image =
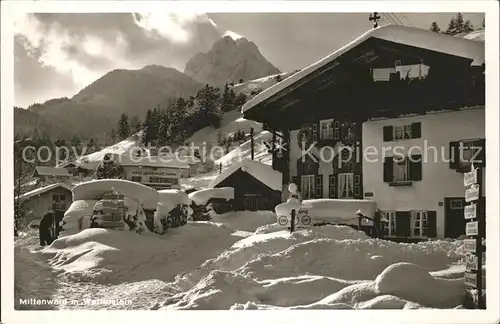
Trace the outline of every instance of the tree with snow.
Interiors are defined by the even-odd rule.
[[[140,130],[142,126],[141,122],[138,116],[136,115],[135,115],[131,118],[130,123],[130,127],[132,132],[136,132],[140,131]]]
[[[239,93],[236,97],[234,102],[235,106],[235,107],[240,108],[244,105],[247,99],[247,96],[243,93]]]
[[[473,26],[469,20],[468,20],[464,22],[463,16],[461,13],[457,13],[456,17],[451,19],[449,23],[448,27],[444,33],[445,34],[454,36],[463,33],[467,33],[473,31]]]
[[[142,126],[143,130],[143,136],[142,140],[145,145],[147,145],[152,142],[153,138],[154,140],[153,133],[153,117],[151,109],[148,109],[146,115],[145,119]]]
[[[232,89],[229,88],[228,83],[226,83],[224,87],[224,88],[221,100],[221,108],[222,112],[228,112],[232,110],[234,106],[234,91],[232,95],[231,93]]]
[[[96,175],[97,179],[123,179],[125,175],[125,173],[123,167],[115,161],[111,160],[108,160],[104,159],[99,165],[96,171]]]
[[[442,30],[440,28],[436,22],[432,22],[431,27],[430,26],[429,30],[434,32],[438,33]]]
[[[118,124],[118,136],[120,140],[123,140],[127,138],[130,134],[130,128],[128,120],[128,115],[124,113],[121,114]]]
[[[162,113],[162,115],[160,119],[160,122],[158,132],[158,144],[163,146],[167,144],[170,138],[170,134],[168,122],[166,113]]]
[[[198,121],[202,123],[201,127],[202,126],[211,126],[218,127],[220,122],[221,114],[219,107],[219,103],[220,99],[219,89],[211,86],[207,84],[203,89],[199,90],[196,97],[198,105]]]

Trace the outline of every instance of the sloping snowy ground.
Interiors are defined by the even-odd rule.
[[[369,238],[362,232],[343,226],[322,226],[290,233],[275,225],[276,216],[269,212],[243,212],[217,215],[212,222],[189,223],[185,226],[169,230],[164,236],[146,235],[100,229],[88,229],[78,234],[56,240],[51,246],[34,253],[27,253],[28,243],[17,243],[16,256],[16,289],[22,296],[34,291],[35,296],[84,300],[88,298],[129,300],[128,305],[63,305],[58,308],[111,309],[299,309],[453,308],[461,305],[464,291],[463,275],[464,267],[458,263],[463,256],[462,241],[432,241],[415,244],[401,244]],[[43,279],[33,279],[33,284],[18,287],[20,282],[28,281],[40,269]]]

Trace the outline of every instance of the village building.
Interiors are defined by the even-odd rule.
[[[122,166],[124,170],[126,180],[137,182],[153,188],[157,190],[170,189],[180,189],[180,179],[184,177],[189,176],[190,168],[189,164],[178,160],[179,159],[154,156],[132,156],[128,154],[115,154],[111,158]]]
[[[38,223],[44,214],[50,211],[60,211],[64,212],[68,209],[72,202],[72,191],[71,193],[72,186],[65,183],[55,183],[31,191],[23,194],[18,197],[23,213],[22,223],[27,224],[31,223],[34,224]]]
[[[67,170],[70,175],[75,175],[77,172],[79,166],[76,161],[71,160],[67,160],[62,162],[56,165],[56,168],[63,168]]]
[[[53,167],[41,166],[37,166],[34,171],[32,177],[42,182],[67,182],[71,179],[71,175],[66,168]]]
[[[440,34],[426,30],[402,26],[385,26],[373,29],[328,56],[264,91],[246,103],[241,109],[245,118],[263,123],[265,128],[273,132],[273,168],[283,174],[282,183],[283,192],[289,182],[296,182],[304,198],[373,199],[387,222],[386,235],[410,238],[442,237],[456,237],[464,233],[463,204],[463,171],[469,168],[469,162],[460,162],[456,159],[459,154],[466,160],[472,156],[474,150],[480,151],[484,161],[485,115],[484,42]],[[422,150],[431,146],[437,147],[438,153]]]
[[[233,208],[236,210],[248,210],[252,211],[263,210],[274,210],[274,207],[281,202],[281,190],[282,176],[280,172],[273,170],[271,166],[256,161],[245,159],[232,165],[217,176],[210,185],[211,188],[217,188],[230,187],[234,188],[234,195]]]

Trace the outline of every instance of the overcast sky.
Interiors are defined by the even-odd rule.
[[[280,70],[285,71],[302,68],[322,58],[355,38],[373,26],[366,14],[327,13],[259,14],[244,13],[196,14],[173,15],[164,13],[144,14],[30,14],[17,21],[15,28],[15,104],[25,108],[35,102],[40,102],[57,97],[71,96],[109,71],[115,69],[137,69],[149,64],[159,64],[183,71],[186,63],[195,53],[208,50],[217,39],[228,33],[234,37],[243,36],[256,43],[263,55]],[[427,29],[434,20],[444,30],[455,13],[396,13],[399,23]],[[484,14],[464,14],[464,19],[468,19],[478,27],[482,21]],[[384,14],[380,24],[392,23]]]

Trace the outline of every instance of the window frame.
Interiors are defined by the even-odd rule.
[[[337,187],[338,199],[354,199],[355,194],[354,191],[354,173],[352,172],[346,172],[344,173],[339,173],[338,176],[337,183]],[[344,186],[344,191],[341,190],[341,183],[344,182],[345,188]],[[345,191],[346,195],[344,197],[344,193]],[[349,194],[349,190],[351,194],[350,196]],[[350,187],[349,189],[349,185],[350,183]]]
[[[428,211],[426,210],[413,210],[409,213],[411,213],[411,232],[412,236],[419,237],[426,237],[429,229],[428,226]],[[418,234],[414,234],[416,229],[418,229]],[[415,226],[417,222],[418,222],[418,226]],[[418,215],[418,220],[417,218]]]
[[[405,124],[401,125],[393,125],[393,141],[398,141],[411,139],[413,138],[412,129],[412,124]],[[400,137],[396,135],[398,135],[399,133]]]
[[[325,140],[334,139],[334,131],[333,129],[334,119],[325,119],[320,121],[320,127],[319,131],[320,135],[320,140]],[[324,136],[324,133],[325,131],[327,136]]]
[[[316,184],[315,174],[303,174],[305,175],[301,175],[301,188],[302,198],[305,199],[315,199],[316,189],[315,183]],[[306,190],[304,188],[306,183],[310,184]]]
[[[394,210],[385,210],[381,212],[388,221],[387,222],[383,222],[384,225],[383,232],[385,236],[396,236],[397,225],[396,222],[396,211]]]
[[[405,157],[405,159],[401,161],[399,161],[393,160],[393,182],[398,183],[398,182],[402,182],[411,181],[410,178],[410,165],[408,157]],[[404,179],[398,179],[397,175],[398,175],[397,171],[397,167],[402,164],[403,162],[404,164]]]

